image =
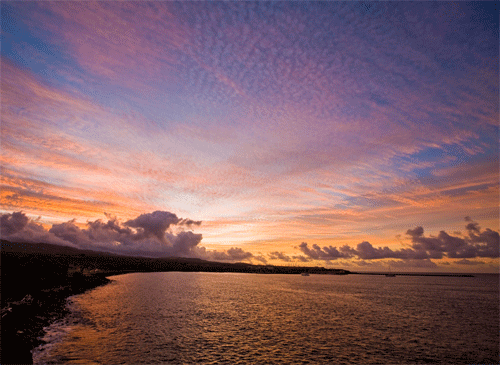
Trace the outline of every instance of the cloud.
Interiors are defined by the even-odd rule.
[[[480,261],[475,261],[464,259],[460,260],[455,261],[456,264],[463,265],[481,265],[485,263],[486,262]]]
[[[346,245],[338,249],[332,246],[320,248],[318,245],[314,244],[311,250],[306,242],[302,242],[299,246],[300,251],[304,253],[308,257],[313,259],[326,260],[335,260],[341,258],[349,258],[353,256],[353,249]]]
[[[194,250],[202,240],[202,234],[195,234],[190,231],[183,231],[176,235],[170,234],[166,235],[172,246],[172,250],[176,255],[185,256],[195,256]]]
[[[442,259],[443,257],[464,259],[480,257],[489,258],[496,258],[500,257],[499,248],[500,240],[499,233],[488,228],[482,231],[477,223],[466,216],[468,236],[453,236],[442,230],[437,236],[425,236],[423,227],[419,226],[413,229],[408,229],[406,233],[410,238],[412,247],[393,250],[388,247],[375,247],[368,241],[361,242],[354,249],[346,245],[338,249],[332,246],[321,248],[317,245],[312,245],[311,249],[306,242],[302,242],[298,248],[309,259],[326,261],[341,258],[357,258],[361,260],[396,259],[404,260],[405,265],[412,262],[411,266],[424,267],[433,267],[432,259]]]
[[[498,196],[498,159],[495,144],[482,138],[483,133],[495,137],[486,121],[497,127],[498,103],[493,66],[442,78],[436,67],[443,59],[462,60],[466,53],[474,66],[482,63],[473,40],[485,40],[483,46],[498,43],[498,33],[493,39],[475,28],[470,43],[459,44],[466,50],[415,46],[441,34],[420,26],[428,17],[420,7],[399,14],[412,14],[411,38],[406,32],[407,19],[387,22],[385,16],[344,17],[353,10],[348,2],[304,9],[291,5],[254,7],[241,4],[218,4],[128,3],[124,6],[101,2],[84,7],[72,2],[56,3],[43,2],[27,4],[9,3],[14,21],[27,26],[22,43],[13,34],[6,37],[6,57],[2,57],[3,105],[2,144],[12,161],[9,165],[23,184],[29,177],[37,180],[37,188],[8,186],[8,198],[3,197],[4,209],[73,217],[93,217],[104,210],[132,214],[155,210],[156,204],[191,210],[182,194],[193,196],[195,204],[213,212],[206,219],[227,214],[227,206],[236,207],[238,220],[253,219],[247,211],[262,209],[264,218],[255,230],[269,229],[269,236],[293,238],[313,231],[325,236],[351,230],[361,231],[387,217],[396,216],[409,222],[419,213],[431,220],[464,206],[493,209]],[[496,151],[468,162],[439,163],[426,148],[430,145],[443,149],[443,144],[470,142],[462,147]],[[22,48],[26,42],[53,55],[43,60],[42,68],[32,66],[33,57],[9,50],[9,44]],[[344,186],[348,194],[325,194],[320,187],[307,194],[301,190],[314,179],[332,190]],[[298,225],[287,216],[288,225],[274,219],[278,213],[294,211],[308,219],[308,227]],[[349,226],[330,224],[333,205],[337,215],[348,215]],[[416,179],[407,185],[418,171],[433,168],[431,180]],[[317,253],[319,258],[340,255],[321,248]],[[363,255],[385,255],[366,246]],[[51,189],[39,185],[47,180],[55,184]],[[395,192],[386,195],[384,188],[394,188]],[[308,209],[316,209],[320,215],[309,214]],[[296,174],[291,178],[283,176],[285,172]]]
[[[267,262],[266,257],[265,259],[264,255],[260,254],[262,255],[254,256],[254,258],[255,260],[260,262],[264,264],[268,263]]]
[[[201,257],[209,260],[224,261],[251,261],[253,260],[265,263],[268,261],[261,255],[257,256],[240,248],[232,247],[227,250],[221,251],[216,250],[212,250],[208,251],[203,248],[203,251],[199,253]]]
[[[24,213],[20,212],[15,212],[11,214],[5,214],[1,216],[1,232],[2,236],[5,236],[17,233],[21,230],[27,225],[29,220]]]
[[[229,259],[233,259],[242,260],[247,259],[253,256],[250,252],[246,252],[240,248],[230,248],[224,253],[228,258]]]
[[[183,230],[183,227],[199,226],[202,222],[184,218],[179,218],[176,214],[165,211],[154,211],[156,212],[142,214],[135,218],[122,223],[117,218],[105,213],[107,221],[100,220],[88,221],[83,229],[78,226],[75,219],[66,222],[55,224],[47,231],[42,225],[29,218],[22,212],[7,213],[1,215],[1,238],[15,241],[42,242],[73,246],[79,248],[106,251],[115,253],[159,257],[169,256],[186,257],[195,257],[208,260],[223,261],[257,261],[263,263],[267,262],[263,255],[255,255],[240,248],[234,247],[224,250],[208,250],[200,245],[203,235]],[[176,233],[171,230],[175,225]]]
[[[479,233],[479,227],[477,223],[473,222],[471,223],[470,223],[466,225],[466,229],[469,231],[473,231],[474,232]]]
[[[135,3],[119,4],[100,2],[90,2],[85,6],[75,3],[63,3],[58,6],[49,3],[37,4],[30,9],[32,17],[25,21],[31,29],[41,28],[45,30],[44,37],[46,42],[63,45],[62,51],[66,53],[68,58],[73,59],[90,74],[113,81],[120,81],[126,84],[141,83],[141,78],[150,79],[155,76],[155,72],[167,72],[173,64],[179,63],[174,51],[180,49],[186,41],[185,29],[169,12],[169,4],[161,3]],[[120,77],[125,71],[128,76],[127,81]],[[157,34],[168,34],[168,37],[161,37]],[[140,22],[136,18],[140,14]]]
[[[439,267],[436,263],[429,259],[406,259],[402,260],[392,260],[388,263],[391,268],[399,269],[416,268],[433,269]],[[354,260],[351,262],[357,266],[364,267],[370,267],[370,270],[377,271],[384,271],[388,269],[387,263],[375,260]],[[443,264],[448,264],[447,262]]]
[[[30,219],[22,212],[15,212],[10,214],[11,213],[2,214],[0,218],[1,226],[1,238],[8,238],[14,241],[31,242],[45,242],[73,246],[73,244],[69,242],[59,238],[45,229],[42,225],[35,221]]]
[[[357,247],[356,254],[360,259],[367,260],[377,259],[390,257],[394,257],[395,253],[387,247],[381,248],[374,248],[369,242],[365,241],[358,244]]]
[[[48,231],[57,237],[65,241],[72,243],[77,246],[83,247],[87,247],[92,246],[93,240],[89,237],[89,233],[93,230],[88,231],[82,230],[75,224],[74,218],[73,220],[66,222],[58,224],[53,224],[51,229]]]
[[[155,256],[187,256],[195,257],[197,248],[202,239],[202,235],[182,230],[182,227],[188,227],[194,224],[198,226],[202,222],[179,218],[175,214],[164,211],[156,211],[152,213],[141,214],[136,218],[122,223],[116,218],[109,217],[106,222],[102,220],[88,221],[85,228],[80,228],[76,223],[76,219],[53,225],[48,231],[35,221],[31,220],[22,212],[9,213],[1,215],[2,229],[2,238],[13,240],[23,240],[31,242],[42,242],[71,245],[82,248],[109,251],[128,254],[137,253]],[[175,234],[169,230],[173,226],[177,226],[181,231]]]
[[[270,260],[281,260],[287,262],[299,262],[304,263],[312,261],[313,259],[309,257],[307,257],[303,255],[295,255],[289,256],[281,252],[279,252],[275,251],[275,252],[268,253],[267,256]],[[327,261],[329,260],[324,260]]]
[[[364,241],[357,245],[356,250],[346,245],[343,246],[338,249],[332,246],[321,248],[317,245],[313,245],[311,250],[306,242],[299,244],[299,248],[308,258],[318,260],[334,260],[344,258],[344,259],[357,257],[361,260],[372,260],[389,258],[412,259],[425,259],[430,257],[426,252],[421,250],[403,249],[394,251],[387,247],[374,248],[370,242]]]
[[[200,226],[202,222],[200,221],[194,221],[190,219],[181,219],[178,223],[178,224],[188,226],[188,227],[193,225]]]
[[[29,218],[22,212],[1,214],[1,237],[13,241],[44,242],[118,253],[159,257],[169,256],[192,257],[218,261],[242,261],[268,263],[266,258],[263,254],[255,255],[238,247],[232,247],[226,250],[208,250],[200,245],[203,236],[184,229],[194,225],[199,226],[202,222],[180,217],[173,213],[165,211],[157,211],[150,213],[145,213],[123,223],[117,218],[106,213],[107,221],[102,220],[88,221],[84,228],[80,228],[75,219],[53,225],[48,230],[35,220]],[[290,256],[278,251],[268,253],[266,257],[272,260],[308,262],[312,260],[328,261],[342,259],[354,259],[357,265],[368,265],[382,259],[399,259],[393,262],[394,267],[436,268],[432,259],[450,258],[459,259],[455,263],[461,265],[480,265],[482,261],[468,260],[475,258],[499,258],[499,233],[488,228],[482,231],[478,223],[466,217],[467,236],[456,232],[452,235],[442,230],[437,236],[425,236],[423,227],[418,226],[413,229],[408,229],[406,233],[411,242],[410,246],[395,250],[388,247],[375,247],[368,241],[361,242],[355,248],[345,245],[339,248],[331,246],[320,247],[316,244],[310,246],[304,241],[297,248],[303,254]]]
[[[180,222],[180,219],[174,214],[169,212],[163,211],[156,211],[152,213],[142,214],[135,219],[125,222],[125,225],[138,229],[138,234],[143,237],[147,238],[153,235],[157,237],[162,242],[165,238],[165,233],[168,228],[172,225],[174,225]]]
[[[431,269],[439,267],[436,263],[429,259],[409,259],[407,260],[393,261],[390,263],[391,267],[398,268],[402,268],[402,269],[410,267],[415,268],[420,268]]]
[[[473,244],[476,250],[477,257],[486,257],[495,258],[499,257],[499,253],[500,249],[499,244],[500,239],[499,237],[499,233],[488,228],[486,230],[477,235],[470,233],[470,239]]]
[[[275,251],[268,254],[269,259],[274,260],[279,260],[287,262],[289,262],[293,260],[288,256],[282,252]]]
[[[481,232],[478,223],[472,221],[469,216],[464,219],[469,222],[466,226],[469,235],[464,237],[453,236],[441,230],[437,237],[424,237],[423,227],[418,227],[413,230],[408,230],[407,233],[411,238],[413,249],[426,251],[432,258],[440,258],[444,255],[450,258],[466,258],[485,257],[494,258],[499,257],[499,233],[488,228]]]
[[[379,268],[381,269],[382,267],[380,263],[376,261],[364,260],[354,260],[353,263],[358,266],[363,267],[371,267],[372,269],[375,268]]]

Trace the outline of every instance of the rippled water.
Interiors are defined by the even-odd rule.
[[[499,363],[499,275],[480,275],[473,278],[445,277],[394,277],[355,275],[342,276],[314,275],[309,276],[212,273],[185,273],[169,272],[128,274],[114,277],[111,284],[71,298],[68,302],[73,314],[49,327],[46,338],[49,343],[34,351],[35,364],[120,364],[197,363],[329,363],[371,364],[440,363],[460,364]]]

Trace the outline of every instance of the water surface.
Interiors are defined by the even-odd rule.
[[[67,318],[50,326],[46,338],[48,344],[34,351],[34,363],[99,364],[220,363],[272,363],[403,364],[442,363],[459,364],[499,362],[499,299],[498,275],[480,275],[472,278],[452,277],[394,277],[355,275],[342,276],[316,275],[311,276],[168,272],[164,273],[137,273],[111,277],[112,283],[84,294],[72,297],[68,302],[72,312]]]

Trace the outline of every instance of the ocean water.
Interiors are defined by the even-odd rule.
[[[33,351],[34,364],[221,364],[299,364],[303,363],[364,364],[472,364],[499,364],[499,275],[478,275],[472,278],[458,277],[421,277],[358,275],[337,276],[323,275],[259,275],[255,274],[166,272],[162,273],[137,273],[111,277],[113,283],[68,299],[71,315],[47,327],[46,344]]]

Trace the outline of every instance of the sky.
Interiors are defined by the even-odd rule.
[[[160,2],[67,1],[19,2],[1,1],[1,232],[3,240],[43,242],[129,254],[195,257],[212,260],[274,265],[304,265],[357,270],[499,272],[499,20],[495,2]]]

